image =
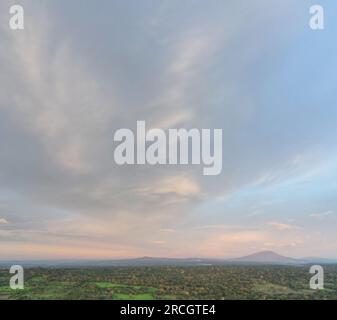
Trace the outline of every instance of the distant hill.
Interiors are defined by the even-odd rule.
[[[194,266],[217,265],[226,264],[226,261],[222,259],[210,259],[188,258],[169,258],[147,257],[140,257],[142,258],[124,259],[102,260],[59,260],[51,261],[53,260],[45,261],[40,260],[38,261],[31,260],[21,261],[0,261],[0,267],[7,267],[11,265],[16,264],[21,265],[25,267],[47,267],[63,268],[92,267],[113,267],[136,266]]]
[[[307,258],[297,259],[283,256],[272,251],[262,251],[247,256],[231,259],[198,258],[170,258],[144,257],[132,259],[95,260],[47,260],[6,261],[0,261],[0,267],[7,267],[16,264],[26,267],[66,268],[95,267],[113,267],[136,266],[197,266],[220,265],[239,265],[243,264],[256,265],[268,264],[281,265],[292,265],[315,264],[337,264],[337,260],[320,258]]]
[[[301,259],[307,262],[307,263],[314,264],[314,263],[321,264],[337,264],[337,259],[331,259],[316,257],[306,257]]]
[[[303,260],[288,257],[280,255],[272,251],[263,251],[261,252],[255,253],[250,255],[230,260],[233,262],[248,263],[269,264],[302,264],[306,262]]]

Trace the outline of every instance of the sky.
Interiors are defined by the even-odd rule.
[[[0,259],[102,259],[149,256],[164,257],[235,257],[263,250],[273,250],[281,254],[295,257],[318,256],[337,259],[337,87],[337,9],[333,0],[262,0],[252,1],[150,0],[134,1],[44,0],[2,0],[0,4]],[[201,166],[118,166],[114,161],[114,132],[120,128],[134,129],[140,119],[152,128],[221,128],[223,132],[223,170],[219,176],[203,176]],[[309,9],[312,4],[321,4],[325,10],[325,30],[315,31],[309,28]],[[25,11],[25,30],[9,30],[9,6],[21,4]]]

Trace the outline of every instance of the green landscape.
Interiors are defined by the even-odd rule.
[[[304,300],[329,299],[327,300],[337,300],[337,265],[324,265],[324,290],[310,290],[309,283],[311,276],[308,266],[287,266],[265,265],[256,266],[242,265],[223,265],[221,266],[159,266],[113,267],[69,268],[25,268],[25,288],[21,290],[10,290],[9,285],[10,274],[6,268],[0,269],[0,300],[93,300],[174,300],[179,299],[198,300],[216,300],[239,299],[270,300],[299,299]]]

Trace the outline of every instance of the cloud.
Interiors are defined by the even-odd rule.
[[[334,214],[334,211],[330,210],[328,211],[323,212],[319,213],[316,213],[310,214],[310,217],[317,219],[324,219]]]
[[[201,191],[200,188],[196,182],[186,177],[180,176],[170,177],[160,181],[152,188],[147,190],[154,193],[162,195],[165,194],[175,194],[179,196],[192,196],[199,195]]]
[[[158,231],[165,233],[174,233],[177,231],[173,229],[161,229]]]
[[[278,222],[269,222],[271,223],[267,223],[274,228],[279,231],[285,231],[298,229],[298,227],[294,225],[287,224]]]
[[[4,225],[10,223],[4,218],[0,218],[0,225]]]
[[[155,240],[151,242],[155,243],[154,244],[160,245],[164,245],[168,242],[161,240]]]
[[[195,229],[204,230],[210,229],[210,230],[214,229],[223,230],[229,230],[244,229],[245,227],[233,225],[213,224],[215,225],[208,225],[196,226]]]

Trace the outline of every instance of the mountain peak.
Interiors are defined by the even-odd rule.
[[[300,260],[284,256],[281,255],[273,251],[267,250],[259,252],[246,256],[234,259],[234,261],[240,262],[255,263],[259,263],[278,264],[292,264],[296,263],[297,264],[301,262]]]

